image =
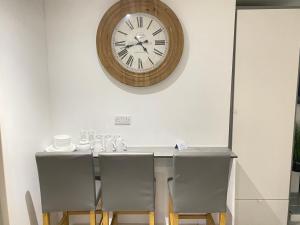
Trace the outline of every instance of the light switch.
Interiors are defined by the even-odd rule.
[[[116,116],[115,119],[115,125],[131,125],[131,116]]]

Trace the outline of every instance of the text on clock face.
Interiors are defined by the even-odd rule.
[[[168,52],[169,46],[169,37],[166,29],[159,19],[149,14],[143,13],[133,13],[125,16],[118,24],[115,28],[113,33],[111,46],[112,48],[114,57],[121,66],[132,72],[139,73],[143,73],[148,72],[157,68],[162,64]]]

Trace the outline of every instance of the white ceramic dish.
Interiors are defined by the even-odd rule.
[[[72,152],[76,150],[76,146],[74,144],[70,144],[69,146],[61,148],[56,148],[52,145],[51,145],[46,148],[46,152]]]

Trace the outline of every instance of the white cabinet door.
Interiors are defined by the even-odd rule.
[[[237,200],[236,203],[237,210],[236,211],[236,216],[235,225],[287,225],[288,211],[288,200]]]
[[[239,10],[237,20],[237,34],[235,80],[233,131],[233,151],[238,154],[237,167],[237,188],[236,199],[288,199],[289,192],[293,137],[299,58],[300,36],[300,9],[267,9],[265,10]]]

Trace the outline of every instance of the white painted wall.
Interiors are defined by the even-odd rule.
[[[0,132],[0,225],[4,225],[8,224],[8,214],[7,201],[5,183],[5,179],[3,163],[2,151],[1,134],[1,130]]]
[[[161,84],[148,88],[132,88],[118,83],[105,73],[98,61],[95,40],[98,24],[103,14],[116,0],[75,0],[46,0],[46,27],[44,21],[43,0],[0,0],[0,121],[2,133],[3,154],[10,225],[29,225],[29,216],[26,209],[25,196],[27,190],[31,193],[37,216],[40,220],[41,210],[38,180],[34,157],[35,152],[40,151],[50,140],[50,134],[67,133],[77,137],[81,128],[92,128],[104,133],[119,133],[127,139],[129,145],[173,145],[177,138],[185,139],[189,145],[216,146],[227,146],[228,138],[232,54],[235,0],[213,0],[207,1],[189,0],[189,5],[180,0],[164,0],[177,14],[183,25],[186,43],[183,58],[175,73]],[[133,124],[129,127],[114,127],[112,118],[118,114],[132,114]],[[52,95],[48,95],[48,84]],[[47,59],[47,44],[49,50]],[[53,123],[53,133],[50,128]]]
[[[129,145],[173,145],[177,138],[184,139],[189,145],[214,146],[227,146],[228,140],[231,75],[235,0],[211,0],[207,1],[191,0],[187,1],[177,0],[164,0],[177,14],[183,25],[185,36],[185,47],[182,61],[173,75],[158,85],[147,88],[132,88],[119,83],[109,76],[103,69],[99,63],[95,43],[97,27],[103,14],[117,0],[78,0],[74,1],[66,0],[46,0],[46,11],[49,77],[50,77],[52,119],[55,133],[68,133],[77,138],[81,129],[96,129],[103,133],[118,133],[125,137]],[[114,115],[127,114],[132,115],[132,126],[126,127],[116,127],[113,123]]]
[[[0,119],[2,138],[2,149],[6,182],[6,186],[9,218],[10,225],[30,225],[25,198],[26,191],[30,191],[38,218],[41,219],[40,197],[38,179],[35,160],[35,152],[40,151],[45,144],[49,142],[49,104],[46,49],[45,26],[42,0],[0,0],[0,105]]]

